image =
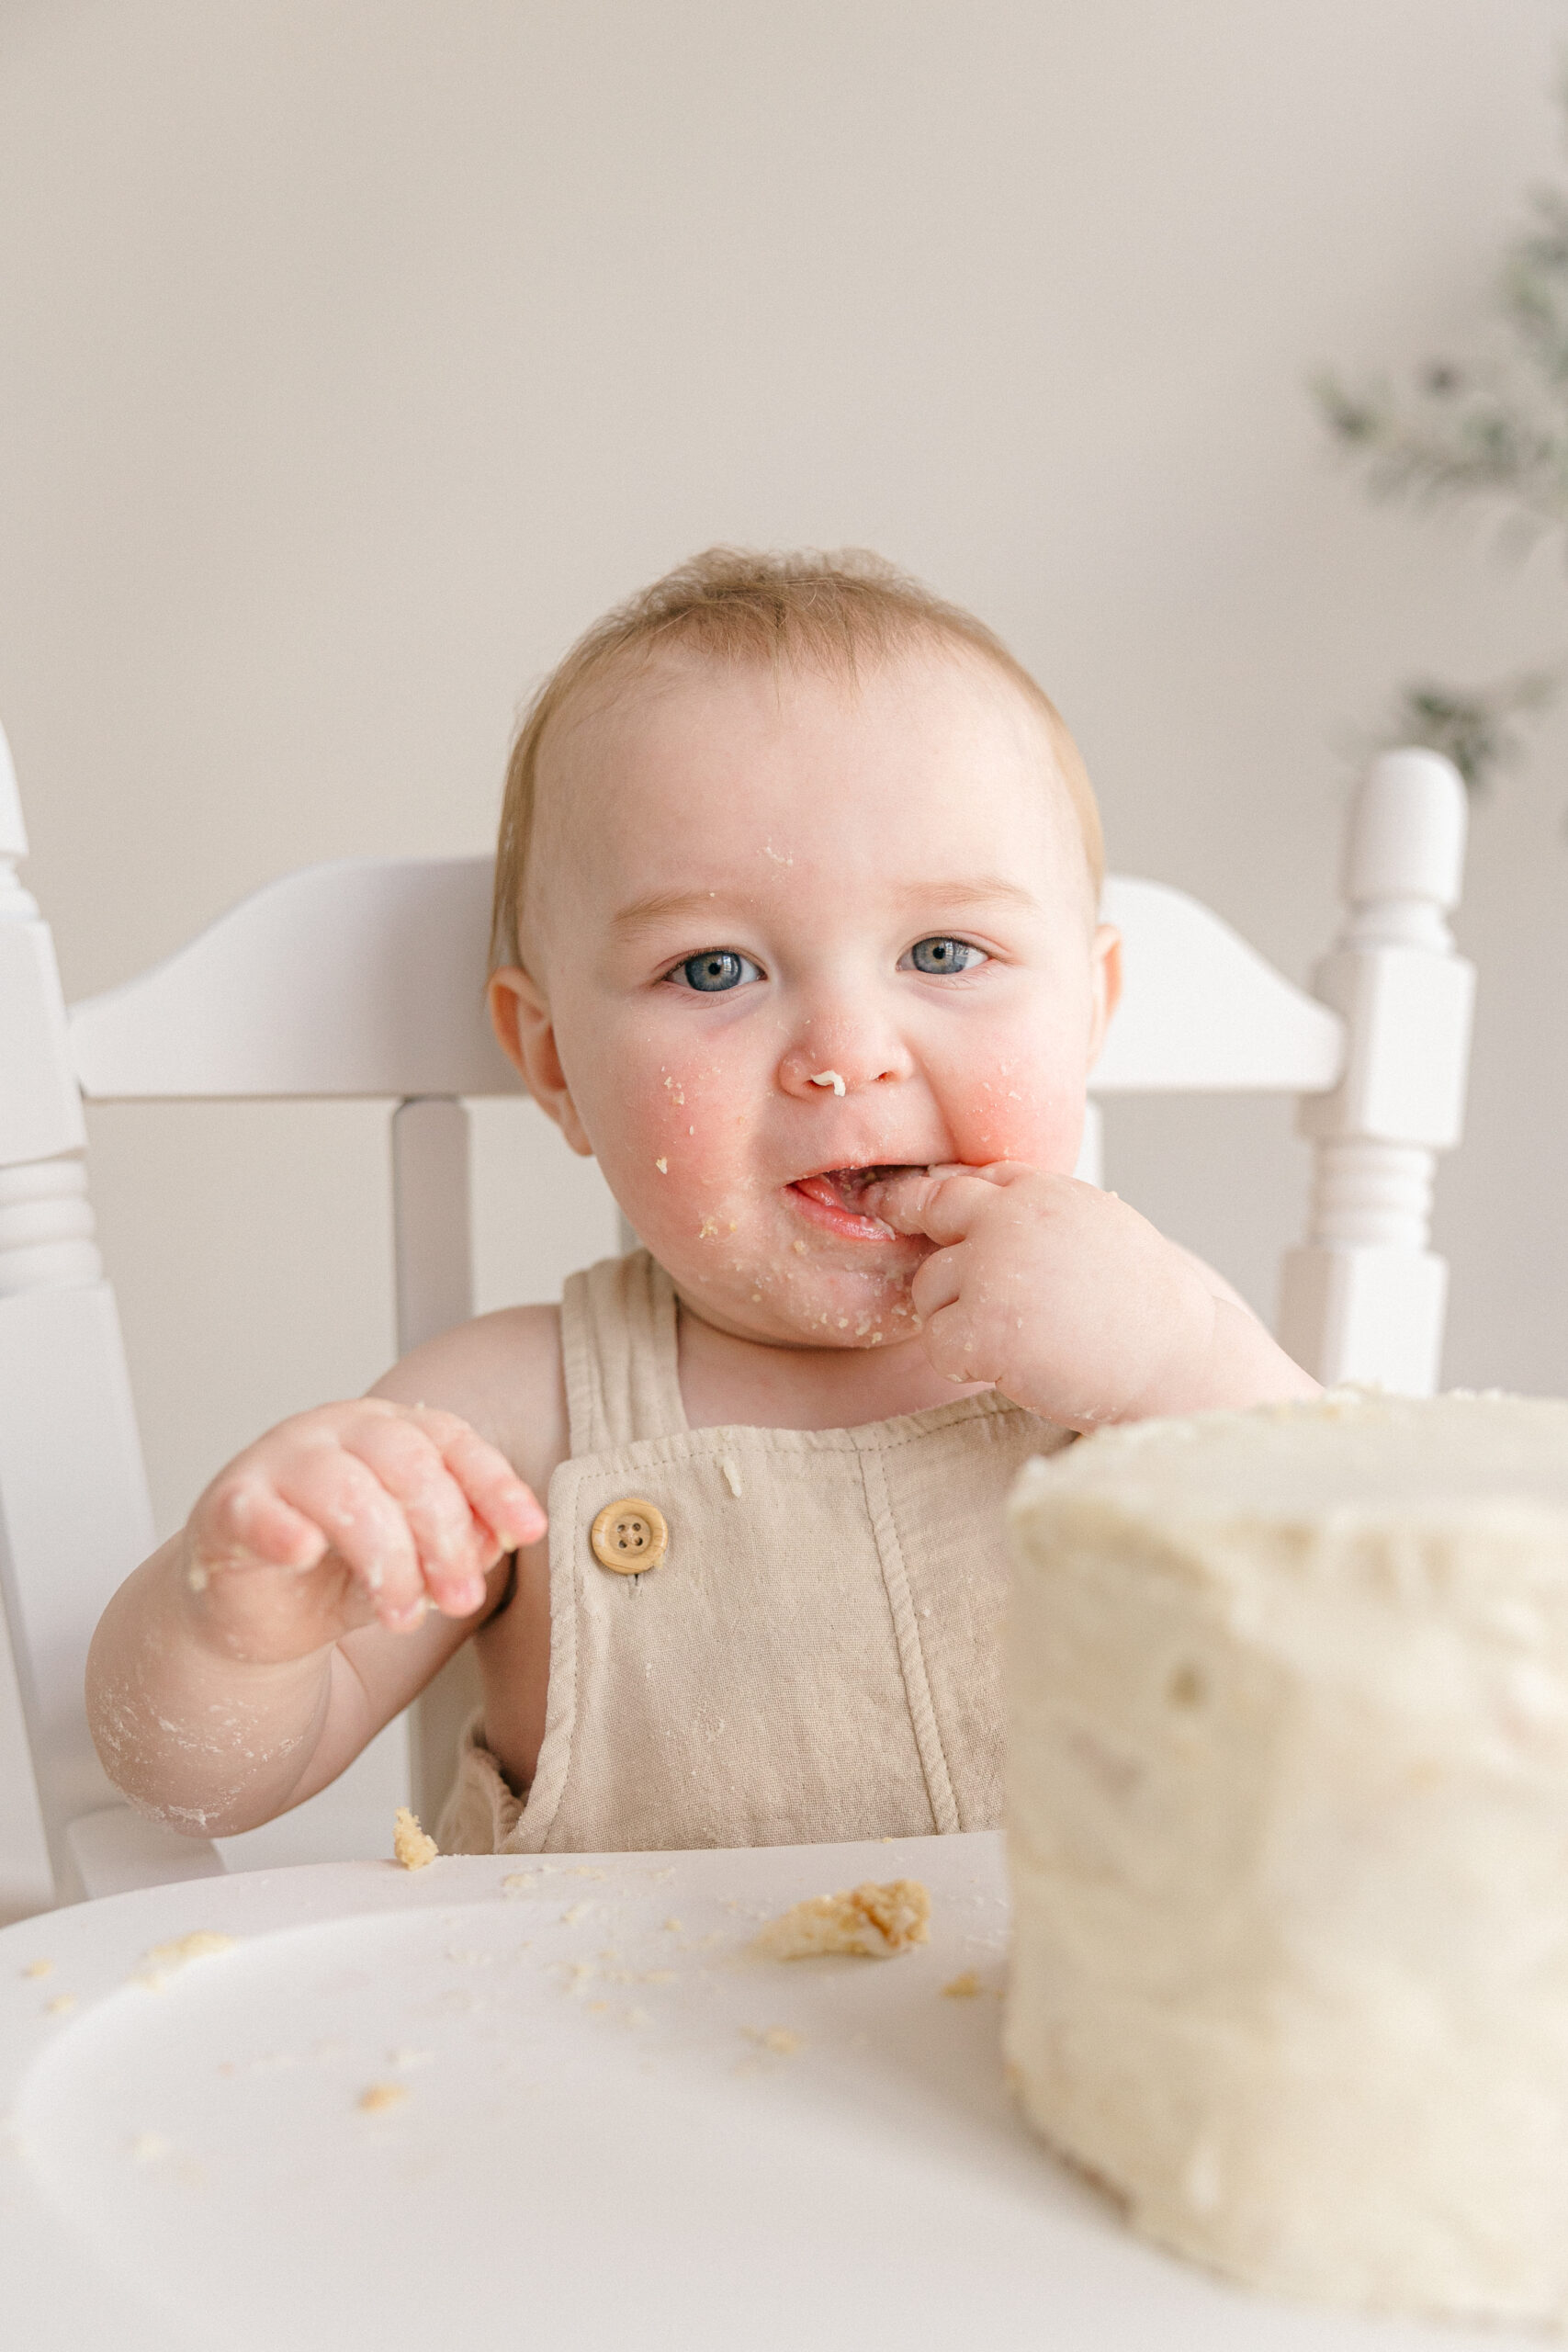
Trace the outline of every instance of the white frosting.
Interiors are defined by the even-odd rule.
[[[1046,2137],[1112,2188],[1148,2235],[1255,2286],[1369,2305],[1568,2323],[1568,1403],[1490,1396],[1414,1401],[1344,1393],[1312,1403],[1108,1430],[1023,1472],[1010,1505],[1015,1571],[1010,1636],[1010,1850],[1016,1917],[1007,2050],[1028,2114]]]

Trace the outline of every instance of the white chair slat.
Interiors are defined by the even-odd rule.
[[[519,1093],[520,1082],[491,1037],[482,998],[490,881],[488,860],[343,861],[305,869],[254,893],[166,961],[132,981],[72,1008],[71,1049],[82,1091],[89,1100],[294,1096],[491,1096]],[[1322,1003],[1290,983],[1219,917],[1186,894],[1147,880],[1115,876],[1106,882],[1104,915],[1123,932],[1126,994],[1094,1079],[1094,1092],[1249,1089],[1299,1091],[1330,1087],[1343,1057],[1343,1024]]]
[[[398,1349],[400,1355],[469,1318],[474,1309],[470,1224],[470,1120],[463,1102],[427,1097],[400,1103],[392,1119],[393,1207]],[[408,1715],[407,1777],[413,1804],[423,1821],[434,1826],[454,1781],[460,1734],[481,1698],[477,1665],[471,1647],[457,1651],[421,1694]]]
[[[168,959],[127,984],[78,1004],[70,1013],[71,1051],[83,1094],[90,1100],[516,1095],[522,1083],[494,1041],[484,1003],[491,865],[486,859],[342,861],[312,866],[271,883],[239,903]]]
[[[1333,1011],[1289,981],[1210,909],[1179,890],[1146,880],[1113,875],[1106,879],[1101,911],[1122,933],[1123,996],[1089,1085],[1095,1097],[1124,1092],[1230,1091],[1314,1091],[1333,1086],[1346,1054],[1344,1023]]]
[[[461,1102],[440,1097],[403,1102],[392,1116],[391,1130],[397,1343],[399,1355],[472,1317],[473,1301],[468,1114]]]

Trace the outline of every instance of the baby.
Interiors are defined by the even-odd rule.
[[[1000,1504],[1021,1463],[1110,1421],[1305,1396],[1314,1387],[1225,1284],[1112,1195],[1074,1180],[1089,1074],[1117,998],[1119,940],[1097,917],[1100,830],[1083,764],[1053,705],[987,629],[869,557],[766,559],[715,550],[658,583],[590,632],[536,698],[510,764],[498,865],[490,1008],[500,1042],[575,1151],[593,1155],[644,1248],[571,1279],[561,1305],[492,1313],[416,1350],[362,1399],[300,1413],[256,1441],[207,1487],[186,1526],[120,1589],[95,1636],[88,1700],[104,1763],[134,1804],[195,1834],[243,1831],[319,1792],[471,1636],[484,1690],[441,1838],[458,1850],[620,1849],[850,1838],[990,1826],[999,1810]]]

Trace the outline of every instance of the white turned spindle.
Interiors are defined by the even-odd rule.
[[[85,1132],[51,933],[15,870],[28,852],[18,794],[4,736],[0,734],[0,1600],[13,1675],[0,1672],[0,1695],[9,1685],[21,1707],[37,1791],[0,1790],[0,1804],[41,1826],[57,1900],[94,1890],[72,1833],[89,1814],[111,1835],[121,1819],[147,1841],[169,1848],[186,1875],[218,1864],[210,1848],[136,1820],[115,1798],[88,1736],[83,1689],[87,1645],[98,1615],[116,1586],[152,1547],[152,1518],[113,1293],[102,1278],[83,1159]]]
[[[29,1290],[95,1283],[101,1278],[102,1262],[94,1240],[95,1224],[87,1195],[85,1167],[81,1158],[67,1157],[0,1169],[0,1298]]]
[[[1315,973],[1315,992],[1345,1018],[1347,1037],[1345,1067],[1332,1092],[1303,1100],[1300,1126],[1316,1148],[1308,1239],[1285,1261],[1280,1338],[1290,1353],[1324,1382],[1362,1381],[1408,1394],[1429,1394],[1437,1386],[1447,1284],[1447,1267],[1427,1246],[1437,1155],[1458,1143],[1461,1128],[1474,981],[1473,968],[1455,953],[1447,918],[1461,895],[1467,819],[1463,785],[1450,763],[1429,751],[1386,753],[1375,763],[1355,802],[1348,832],[1343,885],[1348,910],[1338,945]]]
[[[1316,1152],[1310,1224],[1314,1239],[1325,1246],[1382,1248],[1419,1252],[1426,1245],[1433,1194],[1434,1155],[1424,1148],[1362,1140],[1323,1142]]]
[[[62,994],[50,931],[16,870],[28,852],[16,778],[6,740],[0,732],[0,1296],[96,1282],[102,1272],[81,1154],[86,1143],[79,1094],[72,1071]]]

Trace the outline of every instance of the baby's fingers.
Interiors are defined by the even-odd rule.
[[[533,1492],[516,1474],[503,1454],[458,1417],[421,1408],[420,1423],[440,1453],[442,1462],[478,1518],[492,1530],[502,1549],[510,1550],[536,1544],[547,1530],[547,1515]]]
[[[331,1552],[344,1563],[386,1624],[400,1628],[417,1623],[425,1602],[425,1582],[413,1533],[402,1509],[367,1464],[337,1444],[326,1444],[298,1453],[275,1475],[279,1495],[318,1528]]]
[[[933,1251],[918,1268],[910,1286],[910,1303],[923,1324],[960,1298],[964,1252],[960,1245]]]
[[[313,1521],[285,1499],[266,1479],[255,1475],[218,1481],[200,1499],[192,1515],[190,1561],[193,1575],[198,1583],[222,1568],[275,1567],[305,1570],[316,1565],[329,1548],[326,1537]]]
[[[957,1385],[997,1381],[999,1366],[987,1360],[987,1353],[971,1318],[962,1304],[956,1300],[926,1317],[921,1332],[930,1362],[941,1375]]]
[[[988,1170],[937,1168],[924,1172],[913,1171],[867,1185],[859,1205],[905,1235],[921,1235],[942,1245],[963,1238],[977,1210],[989,1203],[995,1180]]]
[[[483,1605],[486,1572],[504,1547],[485,1521],[476,1518],[461,1487],[447,1470],[422,1415],[379,1412],[372,1402],[362,1418],[344,1430],[342,1439],[347,1458],[361,1462],[372,1472],[398,1509],[416,1552],[420,1590],[448,1616],[468,1616]],[[401,1624],[401,1615],[383,1613],[395,1627]]]

